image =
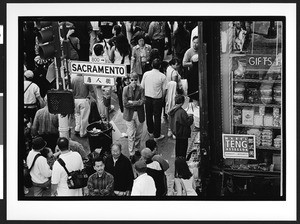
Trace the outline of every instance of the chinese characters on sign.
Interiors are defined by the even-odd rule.
[[[84,75],[84,82],[85,84],[98,85],[109,86],[113,86],[115,85],[115,81],[114,78],[109,77],[105,77],[93,76]]]
[[[237,159],[256,159],[255,135],[248,135],[228,134],[224,134],[222,135],[223,149],[223,157],[224,159],[228,158]]]

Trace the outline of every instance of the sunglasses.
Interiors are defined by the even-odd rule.
[[[131,81],[137,81],[139,79],[131,79]]]

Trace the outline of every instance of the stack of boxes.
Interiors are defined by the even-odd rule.
[[[256,146],[260,146],[261,144],[261,131],[258,129],[249,129],[248,131],[247,129],[247,134],[250,135],[255,135]]]
[[[264,129],[262,132],[262,146],[266,146],[268,147],[272,146],[273,134],[273,132],[272,131],[268,129]]]
[[[274,147],[277,148],[281,148],[281,135],[277,135],[275,139],[274,140]]]

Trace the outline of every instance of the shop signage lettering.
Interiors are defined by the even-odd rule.
[[[71,73],[87,75],[107,76],[112,77],[125,77],[126,75],[126,69],[125,65],[105,64],[95,64],[90,62],[80,61],[71,61]]]
[[[247,64],[247,69],[269,69],[274,62],[275,62],[276,56],[270,55],[248,55],[246,56]]]
[[[248,135],[228,134],[224,134],[222,135],[223,149],[223,157],[224,159],[228,158],[237,159],[256,159],[255,137],[254,135]]]

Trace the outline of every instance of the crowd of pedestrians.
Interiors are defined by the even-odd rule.
[[[118,104],[127,128],[129,158],[122,154],[122,145],[116,142],[112,144],[106,155],[95,149],[87,150],[79,143],[70,138],[71,134],[67,137],[59,137],[59,115],[49,113],[47,102],[47,91],[55,87],[56,81],[49,79],[49,72],[54,59],[41,59],[37,50],[38,44],[36,36],[38,29],[33,21],[27,21],[24,26],[24,142],[22,152],[24,160],[30,168],[36,156],[36,160],[30,173],[33,181],[34,196],[166,196],[168,192],[165,171],[169,169],[169,164],[162,156],[157,154],[157,143],[165,137],[161,130],[162,119],[167,119],[169,126],[167,136],[176,139],[175,154],[175,188],[177,195],[196,195],[193,176],[188,168],[186,157],[188,145],[188,140],[191,136],[191,126],[194,121],[192,115],[187,113],[182,107],[186,100],[194,101],[197,106],[197,72],[192,71],[197,69],[198,40],[197,36],[192,37],[192,46],[190,46],[191,37],[190,33],[196,25],[190,22],[158,21],[90,21],[67,21],[70,56],[71,60],[89,61],[89,56],[101,56],[106,63],[125,64],[128,76],[124,78],[117,78],[115,87],[85,85],[83,76],[79,74],[71,74],[70,85],[74,96],[75,106],[74,114],[68,117],[75,119],[75,127],[74,134],[81,138],[87,137],[87,125],[108,115],[106,111],[112,111],[114,107],[105,103],[105,97],[115,92],[118,98]],[[87,187],[80,189],[69,189],[67,183],[68,176],[62,162],[69,172],[82,169],[89,165],[90,170]],[[145,126],[149,137],[145,143],[146,147],[141,149],[142,134]],[[166,55],[171,55],[171,60],[164,61]],[[24,188],[25,195],[29,189]],[[183,189],[188,189],[185,194]]]

